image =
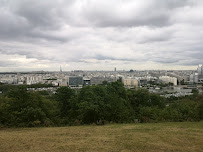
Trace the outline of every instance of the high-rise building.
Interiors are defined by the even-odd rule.
[[[77,76],[72,76],[68,78],[70,79],[69,80],[68,84],[71,88],[78,87],[82,87],[83,83],[83,77]]]
[[[197,69],[198,77],[198,79],[203,79],[203,65],[201,64],[200,63]]]
[[[197,70],[197,72],[194,72],[194,73],[190,75],[190,83],[203,83],[203,65],[201,64],[199,64]]]

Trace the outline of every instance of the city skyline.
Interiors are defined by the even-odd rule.
[[[184,70],[196,70],[198,64],[202,64],[203,58],[203,13],[201,13],[203,9],[203,1],[199,0],[168,0],[164,1],[160,0],[155,0],[149,1],[145,0],[141,1],[137,0],[106,0],[102,1],[90,0],[47,0],[41,1],[27,0],[0,0],[0,72],[42,71],[59,71],[60,65],[63,71],[80,70],[102,70],[113,71],[116,66],[116,70]]]

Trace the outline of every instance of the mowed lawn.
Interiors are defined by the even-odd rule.
[[[71,151],[69,152],[80,151],[90,151],[94,152],[98,151],[105,152],[111,151],[110,152],[118,151],[129,152],[131,151],[136,152],[151,152],[149,151],[158,152],[203,152],[203,122],[182,122],[180,123],[158,123],[136,124],[113,124],[101,126],[81,126],[61,127],[39,128],[31,128],[9,129],[0,129],[0,152],[44,152],[42,151],[56,152]]]

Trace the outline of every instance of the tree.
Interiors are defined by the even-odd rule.
[[[117,122],[115,123],[131,122],[133,121],[135,117],[134,116],[133,110],[128,101],[122,98],[121,98],[117,95],[113,94],[109,94],[107,100],[108,101],[105,107],[105,120],[110,121]]]
[[[127,99],[127,92],[122,83],[117,81],[110,83],[107,87],[107,95],[108,93],[107,100],[108,100],[107,109],[108,109],[106,113],[107,113],[107,119],[108,121],[121,122],[128,122],[133,120],[134,118],[133,110],[132,109],[130,103]]]
[[[199,111],[200,119],[203,120],[203,93],[201,94],[200,94],[196,97],[195,101],[199,104]]]
[[[110,94],[118,95],[119,98],[127,99],[127,93],[125,88],[124,87],[123,83],[122,83],[118,81],[110,83],[107,87],[107,93]]]
[[[96,123],[96,121],[100,120],[104,120],[105,114],[104,110],[105,108],[107,91],[106,93],[106,87],[104,86],[98,85],[96,86],[91,86],[83,87],[80,91],[78,95],[78,109],[77,111],[78,115],[78,119],[82,121],[84,123]]]
[[[69,112],[71,109],[71,98],[72,100],[75,96],[75,94],[74,90],[73,90],[68,87],[60,87],[60,88],[56,90],[56,95],[55,93],[54,98],[59,104],[59,106],[61,117],[68,117]]]
[[[77,109],[78,115],[78,119],[82,121],[84,123],[95,123],[99,120],[103,120],[117,122],[129,122],[133,120],[134,116],[131,108],[129,102],[125,99],[123,98],[126,98],[126,91],[122,84],[118,82],[113,82],[115,83],[108,84],[108,86],[98,86],[100,85],[94,86],[88,86],[81,89],[78,95],[78,111]]]
[[[138,118],[138,117],[141,118],[140,113],[142,108],[145,107],[152,107],[156,106],[156,107],[160,108],[160,109],[165,107],[165,99],[164,97],[160,97],[159,95],[149,93],[148,90],[144,89],[139,89],[137,90],[128,90],[127,93],[128,101],[130,102],[132,109],[133,107],[135,117]]]
[[[22,87],[20,87],[20,88],[12,90],[8,92],[7,97],[4,98],[4,101],[1,107],[3,111],[3,124],[7,126],[23,126],[21,127],[27,126],[31,126],[42,125],[46,119],[47,118],[47,114],[45,110],[44,111],[44,106],[42,97],[39,94],[35,93],[31,93],[26,91],[26,88]]]

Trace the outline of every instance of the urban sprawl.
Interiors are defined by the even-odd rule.
[[[17,72],[19,73],[11,72],[4,72],[0,73],[0,84],[22,85],[43,84],[51,84],[52,87],[36,88],[28,88],[28,90],[33,91],[49,91],[54,93],[58,87],[64,86],[68,86],[73,89],[79,89],[84,86],[105,84],[116,81],[121,81],[126,88],[131,89],[143,88],[149,90],[149,92],[159,94],[168,98],[172,96],[179,97],[183,96],[192,95],[192,90],[197,89],[201,93],[203,89],[203,65],[201,63],[196,71],[188,70],[178,71],[180,70],[173,70],[169,71],[163,70],[153,70],[139,71],[135,70],[125,71],[117,71],[116,68],[112,71],[85,71],[77,70],[69,72],[62,71],[62,69],[58,72],[47,72],[43,71],[27,72]],[[0,94],[4,92],[0,90]]]

